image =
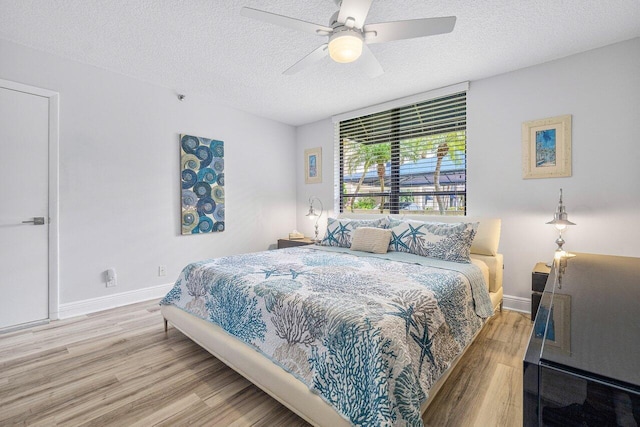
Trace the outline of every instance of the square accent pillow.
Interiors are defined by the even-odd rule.
[[[354,250],[382,254],[387,253],[392,234],[390,229],[366,227],[359,227],[353,231],[352,236],[351,250]]]
[[[326,233],[320,244],[324,246],[333,246],[349,248],[351,247],[352,234],[354,230],[360,227],[365,227],[386,228],[388,221],[386,218],[382,218],[374,220],[362,220],[344,219],[328,218]]]
[[[479,223],[445,223],[410,221],[393,222],[391,229],[392,235],[389,250],[406,252],[422,256],[462,263],[470,263],[470,249]]]

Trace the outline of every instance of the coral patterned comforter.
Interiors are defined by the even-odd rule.
[[[308,246],[225,257],[194,263],[184,268],[174,287],[160,303],[174,305],[192,314],[217,324],[230,334],[254,347],[305,383],[354,425],[399,425],[422,426],[420,405],[427,398],[429,389],[470,341],[492,311],[489,295],[480,269],[472,264],[461,264],[435,260],[397,252],[380,255],[367,254],[346,249]]]

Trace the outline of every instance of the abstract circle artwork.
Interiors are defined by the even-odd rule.
[[[224,176],[224,142],[217,140],[182,134],[180,138],[181,152],[181,196],[182,202],[181,229],[183,235],[190,234],[199,234],[225,231],[225,224],[224,207],[225,203]]]

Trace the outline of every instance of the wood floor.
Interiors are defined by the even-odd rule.
[[[50,426],[109,426],[199,425],[214,426],[302,426],[308,424],[171,327],[165,335],[157,301],[151,301],[0,335],[0,426],[19,425]],[[484,329],[434,400],[424,417],[425,426],[518,426],[522,424],[522,357],[532,326],[527,314],[505,311],[496,315]]]

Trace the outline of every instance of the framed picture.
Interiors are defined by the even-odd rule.
[[[305,183],[307,184],[322,183],[322,160],[321,147],[314,148],[305,150]]]
[[[224,141],[190,135],[180,134],[181,158],[181,229],[183,235],[188,235],[221,232],[225,231],[225,189],[224,166]]]
[[[526,122],[522,124],[522,147],[523,175],[524,179],[536,178],[571,177],[571,125],[572,115],[564,115],[556,117]]]

